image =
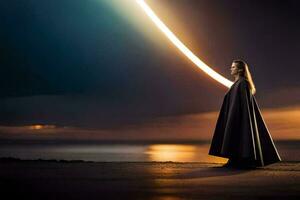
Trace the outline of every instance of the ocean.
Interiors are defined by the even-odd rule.
[[[183,143],[157,142],[153,143],[131,142],[128,143],[124,142],[98,142],[82,142],[84,143],[76,142],[75,143],[69,142],[51,142],[47,143],[43,142],[27,142],[23,143],[17,142],[0,142],[0,157],[3,158],[5,157],[16,158],[27,160],[34,160],[38,159],[49,160],[68,160],[66,161],[76,160],[102,162],[149,162],[153,161],[192,162],[217,163],[224,163],[228,159],[208,155],[209,146],[210,146],[209,142],[189,143]],[[275,144],[280,155],[283,161],[300,161],[300,152],[299,147],[300,141],[280,140],[282,141],[275,141]]]

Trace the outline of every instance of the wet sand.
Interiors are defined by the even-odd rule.
[[[220,164],[214,163],[202,163],[198,162],[188,163],[166,162],[102,162],[60,161],[32,161],[10,160],[1,159],[0,164],[0,186],[2,195],[8,195],[9,199],[16,197],[22,198],[39,199],[149,199],[168,200],[191,199],[272,199],[299,199],[300,195],[300,162],[281,162],[253,170],[243,170],[222,168]]]

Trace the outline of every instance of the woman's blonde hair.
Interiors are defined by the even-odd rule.
[[[249,69],[249,68],[246,62],[242,60],[233,60],[233,63],[236,63],[238,68],[239,69],[241,70],[239,74],[244,77],[248,81],[251,93],[254,95],[256,93],[256,89],[250,72]]]

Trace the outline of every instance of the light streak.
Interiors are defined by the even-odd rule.
[[[206,73],[211,77],[220,83],[229,88],[233,83],[233,82],[224,77],[212,69],[202,61],[187,47],[177,38],[174,34],[159,18],[154,12],[146,3],[144,0],[136,0],[136,1],[154,23],[167,37],[181,52],[185,55],[198,67]]]

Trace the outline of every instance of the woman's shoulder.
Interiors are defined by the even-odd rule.
[[[249,84],[248,80],[244,77],[240,77],[237,81],[238,84]]]
[[[245,77],[241,77],[236,81],[235,81],[228,91],[228,93],[234,90],[236,91],[237,90],[245,89],[249,89],[249,84]]]
[[[244,84],[247,80],[246,81],[245,77],[240,77],[239,79],[234,82],[233,81],[232,87],[237,85]]]
[[[250,90],[250,86],[248,80],[244,77],[242,77],[239,81],[238,86],[240,89],[245,90]]]
[[[242,77],[237,80],[235,85],[237,86],[235,87],[242,88],[249,88],[249,84],[248,80],[244,77]]]

